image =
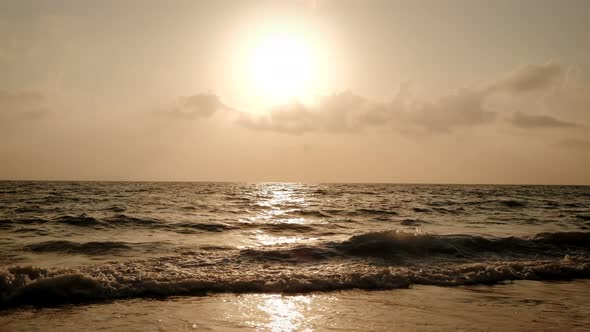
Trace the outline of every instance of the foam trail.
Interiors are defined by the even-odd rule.
[[[523,260],[502,260],[477,262],[425,261],[420,264],[415,264],[381,266],[358,260],[339,260],[333,264],[320,261],[312,264],[284,264],[282,256],[275,262],[257,263],[240,258],[232,259],[213,259],[208,255],[198,256],[171,256],[154,259],[102,264],[65,270],[54,270],[29,267],[13,267],[0,270],[0,303],[3,308],[27,304],[46,305],[140,297],[161,297],[181,295],[199,295],[222,292],[245,293],[299,293],[353,289],[378,290],[402,288],[415,284],[450,286],[482,284],[492,284],[509,280],[547,280],[581,278],[590,278],[590,256],[566,256],[562,259],[542,260],[531,259]]]

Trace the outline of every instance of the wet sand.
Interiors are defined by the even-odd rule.
[[[163,300],[143,299],[124,300],[107,303],[38,309],[26,308],[2,312],[0,316],[0,331],[93,331],[98,330],[123,331],[367,331],[590,331],[590,280],[554,282],[523,281],[491,286],[468,286],[456,287],[416,286],[412,288],[387,291],[363,291],[357,290],[297,295],[259,294],[223,294],[200,297],[180,297]]]

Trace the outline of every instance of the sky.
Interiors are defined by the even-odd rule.
[[[444,0],[384,1],[370,0],[244,1],[240,0],[196,1],[123,0],[119,1],[9,0],[0,2],[0,180],[245,181],[546,184],[590,184],[590,20],[590,2],[585,0],[522,0],[518,1]]]

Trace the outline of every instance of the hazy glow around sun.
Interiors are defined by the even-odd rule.
[[[312,44],[302,36],[292,33],[281,32],[269,34],[253,43],[248,63],[249,67],[248,78],[257,95],[265,99],[269,103],[281,103],[293,99],[306,99],[313,93],[316,74],[316,60]]]

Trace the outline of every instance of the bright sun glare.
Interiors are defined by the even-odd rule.
[[[258,94],[264,97],[268,102],[275,103],[285,102],[291,99],[304,99],[312,94],[315,69],[314,56],[312,47],[309,42],[301,36],[285,33],[281,34],[277,33],[261,39],[254,47],[251,53],[250,64],[250,77]]]

